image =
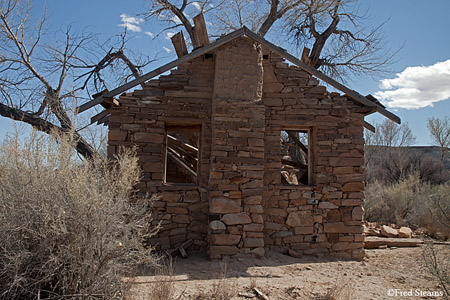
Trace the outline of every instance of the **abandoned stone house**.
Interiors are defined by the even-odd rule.
[[[82,106],[80,111],[101,103],[108,107],[105,111],[94,117],[93,121],[107,122],[109,129],[108,153],[112,155],[118,151],[120,146],[136,146],[143,177],[137,187],[141,192],[155,194],[154,211],[154,223],[161,222],[162,227],[157,236],[149,242],[161,249],[172,249],[192,239],[190,249],[206,250],[211,258],[252,255],[262,257],[267,249],[283,251],[290,249],[299,254],[331,255],[346,259],[360,259],[364,256],[362,228],[364,193],[364,149],[363,128],[372,126],[363,120],[366,115],[377,111],[399,123],[399,118],[390,113],[372,97],[364,97],[329,78],[244,27],[188,54],[184,49],[178,59]],[[345,93],[329,92],[318,80],[326,82]],[[144,82],[144,87],[127,93],[122,93]],[[155,77],[170,69],[170,74]]]

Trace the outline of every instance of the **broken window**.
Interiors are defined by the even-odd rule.
[[[301,185],[307,185],[312,184],[312,170],[311,159],[312,155],[309,150],[311,145],[311,129],[307,128],[308,129],[294,130],[282,130],[280,136],[282,155],[281,180],[282,184]]]
[[[201,130],[201,126],[166,126],[166,150],[164,174],[164,182],[169,183],[192,183],[196,184],[198,179],[198,169],[199,153]]]

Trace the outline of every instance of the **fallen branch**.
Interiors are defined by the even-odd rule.
[[[268,296],[267,296],[258,289],[259,288],[254,287],[253,290],[257,295],[260,298],[264,300],[270,300]]]

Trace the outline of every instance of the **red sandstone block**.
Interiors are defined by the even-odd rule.
[[[362,158],[354,158],[348,157],[350,158],[344,157],[330,157],[329,160],[330,166],[336,167],[345,166],[360,166],[364,165],[364,159]]]
[[[260,232],[263,231],[264,227],[264,225],[262,224],[257,224],[254,223],[250,224],[244,225],[243,230],[246,231]]]
[[[362,206],[364,203],[363,199],[342,199],[342,206]]]
[[[164,135],[163,134],[144,132],[135,132],[133,136],[133,140],[136,142],[158,143],[163,143],[164,139]]]
[[[187,208],[181,207],[174,207],[168,206],[166,209],[167,213],[176,214],[183,214],[187,215],[188,213],[188,212]]]
[[[126,131],[114,130],[109,130],[108,135],[108,139],[111,141],[125,141],[127,136],[127,132]]]
[[[210,212],[213,213],[227,214],[232,213],[236,213],[240,212],[241,208],[241,200],[239,199],[230,199],[222,197],[216,197],[218,198],[213,198],[211,199],[210,208]]]
[[[244,238],[244,247],[252,248],[263,247],[264,247],[264,239],[262,238]]]
[[[345,192],[354,192],[363,191],[364,189],[364,182],[360,181],[362,182],[351,182],[346,184],[342,187],[342,191]]]
[[[210,253],[211,258],[220,258],[222,254],[223,255],[233,255],[238,253],[239,251],[237,247],[233,246],[211,246],[209,250],[209,255]]]
[[[211,234],[210,237],[212,245],[222,245],[220,246],[229,245],[237,245],[241,239],[241,236],[239,235],[225,234]]]

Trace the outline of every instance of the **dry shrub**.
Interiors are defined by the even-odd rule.
[[[92,162],[82,162],[77,158],[69,140],[61,137],[57,139],[34,133],[22,141],[16,136],[5,140],[0,146],[0,239],[2,243],[0,249],[0,299],[122,299],[129,286],[120,279],[125,275],[132,276],[137,263],[152,262],[151,249],[143,247],[142,240],[154,231],[148,227],[149,221],[150,199],[139,199],[131,206],[128,197],[139,177],[139,171],[136,157],[126,150],[113,162],[102,159]]]
[[[171,258],[169,256],[169,259],[162,262],[154,268],[154,275],[157,279],[150,287],[150,291],[146,299],[153,300],[174,300],[181,299],[182,293],[179,295],[177,295],[175,287],[175,282],[173,278],[174,274],[173,269],[173,263]]]
[[[376,182],[367,185],[366,189],[365,218],[368,221],[387,223],[394,223],[401,226],[408,226],[414,229],[421,227],[425,228],[428,234],[432,236],[437,235],[450,236],[450,183],[435,185],[420,180],[420,175],[413,174],[408,177],[392,185],[381,184]]]
[[[448,255],[448,251],[442,251],[438,250],[436,246],[432,243],[426,243],[426,244],[423,250],[423,260],[426,268],[429,273],[436,279],[440,286],[442,290],[443,295],[445,299],[450,299],[450,261]]]
[[[219,279],[214,283],[212,289],[207,291],[201,291],[196,295],[194,299],[199,300],[229,300],[236,296],[238,292],[237,287],[233,281],[229,278],[227,278],[227,265],[223,263],[221,271],[218,275]]]
[[[334,284],[327,291],[324,295],[320,293],[316,292],[311,293],[308,297],[315,300],[348,300],[355,299],[353,294],[354,292],[354,284],[349,280],[344,279],[341,275],[336,280]]]

